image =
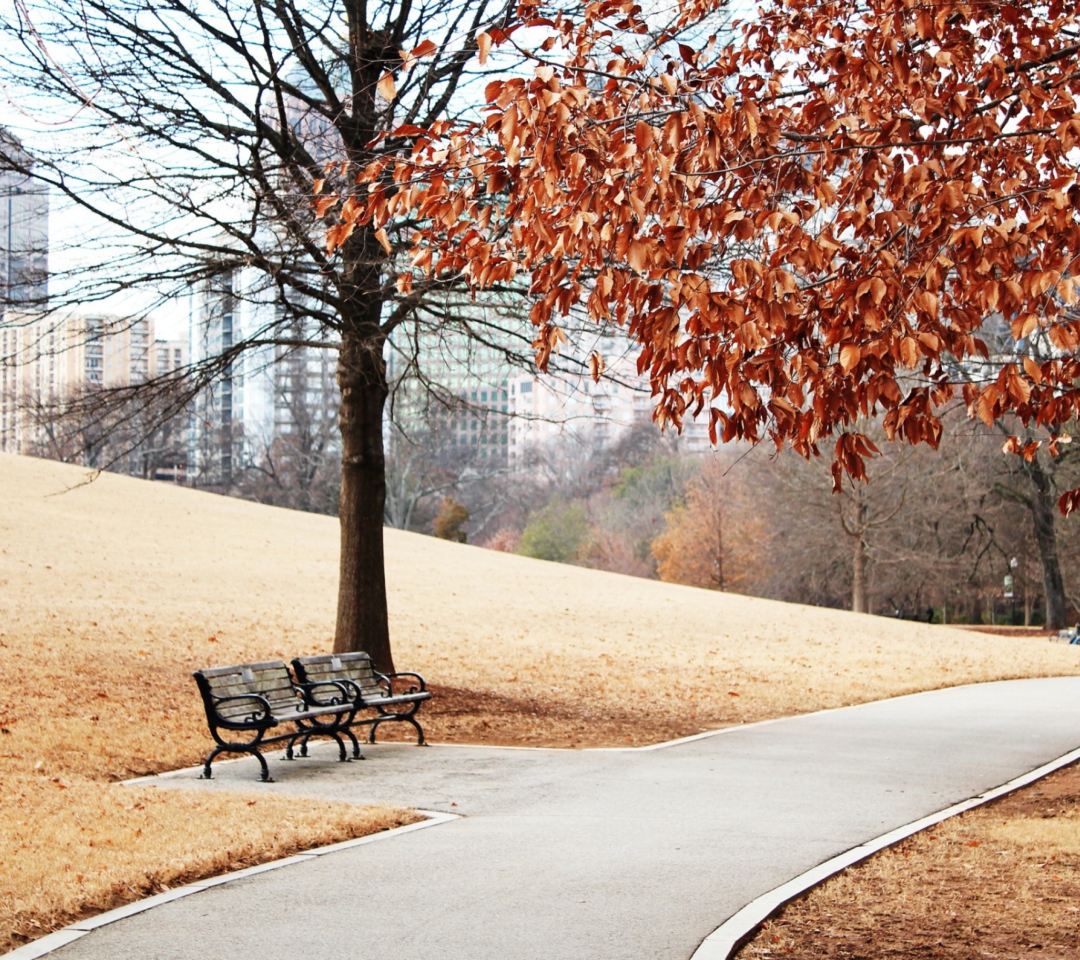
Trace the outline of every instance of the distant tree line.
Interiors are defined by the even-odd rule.
[[[882,454],[871,463],[869,482],[849,482],[835,495],[829,461],[736,446],[705,454],[687,452],[675,437],[644,425],[614,445],[594,451],[570,442],[538,452],[526,475],[473,478],[444,489],[414,512],[409,529],[435,533],[454,507],[453,538],[537,558],[701,587],[782,600],[934,622],[1041,625],[1047,623],[1048,586],[1039,526],[1044,520],[1032,491],[1031,462],[1001,454],[1001,437],[969,423],[957,410],[938,451],[881,443]],[[1072,619],[1080,616],[1080,537],[1070,519],[1051,515],[1062,596],[1049,600],[1062,605]],[[1080,459],[1068,447],[1056,458],[1035,463],[1052,489],[1067,489],[1080,481]],[[881,428],[869,422],[863,426],[870,437]]]

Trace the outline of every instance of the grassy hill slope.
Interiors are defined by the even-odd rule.
[[[1080,672],[1078,651],[1037,638],[1007,638],[706,591],[518,557],[388,529],[387,566],[392,635],[398,667],[419,671],[437,685],[477,691],[530,706],[517,712],[519,725],[546,702],[555,713],[575,712],[614,735],[634,719],[670,720],[685,730],[849,703],[944,685],[999,678]],[[201,739],[190,667],[329,649],[333,626],[337,568],[337,520],[106,474],[88,482],[86,470],[36,459],[0,455],[0,633],[0,656],[33,647],[53,657],[89,658],[107,680],[110,667],[156,677]],[[499,731],[460,717],[441,726],[436,737],[467,733],[500,739]],[[17,689],[0,699],[17,716]],[[551,741],[551,728],[538,721],[539,740]],[[136,767],[156,767],[148,753]],[[525,727],[510,739],[530,741]]]

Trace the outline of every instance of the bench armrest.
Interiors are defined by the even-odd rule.
[[[323,680],[297,684],[306,705],[310,707],[339,706],[353,706],[357,698],[358,691],[349,688],[354,686],[348,681],[338,681]]]
[[[391,674],[379,675],[380,679],[385,680],[391,693],[394,692],[393,680],[400,678],[411,678],[415,681],[413,685],[403,692],[408,693],[426,692],[426,685],[422,676],[416,673],[410,672],[399,672]]]
[[[270,705],[267,699],[257,694],[243,694],[223,697],[212,697],[212,705],[217,716],[217,720],[224,725],[260,725],[271,726],[275,724]],[[251,701],[254,707],[253,711],[249,716],[228,718],[221,715],[217,708],[228,703],[235,703],[239,701]]]

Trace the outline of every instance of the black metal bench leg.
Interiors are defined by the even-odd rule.
[[[419,723],[414,717],[417,710],[413,709],[406,713],[392,713],[381,716],[372,721],[368,739],[368,743],[376,743],[376,729],[382,722],[409,722],[417,732],[417,746],[427,746],[423,729]]]
[[[411,714],[402,718],[407,722],[411,724],[418,733],[417,746],[427,746],[423,730],[420,724],[417,722]]]
[[[255,749],[251,751],[259,761],[262,773],[260,778],[262,782],[269,783],[275,782],[273,778],[270,776],[267,762],[259,750]]]
[[[344,742],[337,732],[333,732],[328,734],[338,744],[339,750],[339,762],[348,762],[350,758],[347,753]]]
[[[294,752],[294,746],[298,738],[302,736],[302,730],[291,737],[290,738],[287,743],[283,759],[288,761],[292,761],[295,759]],[[306,750],[302,748],[301,756],[306,756]],[[306,740],[305,738],[304,746],[306,746]]]
[[[214,759],[222,753],[227,752],[225,748],[221,747],[215,747],[209,754],[204,762],[203,769],[200,779],[210,780],[212,777],[211,765]]]
[[[239,748],[235,745],[221,746],[214,748],[204,762],[203,769],[200,779],[212,779],[211,763],[222,753],[248,753],[254,755],[259,762],[261,770],[260,781],[268,783],[276,782],[271,776],[265,759],[259,750],[253,747],[245,748]]]
[[[370,721],[370,728],[367,743],[372,744],[376,744],[376,731],[380,723],[389,718],[383,718]]]
[[[370,744],[376,743],[376,731],[378,726],[384,722],[407,722],[412,725],[417,732],[418,737],[417,742],[417,746],[427,746],[423,730],[419,723],[415,720],[411,714],[391,714],[371,721],[371,726],[367,742]]]
[[[361,752],[358,740],[352,732],[351,729],[343,728],[342,732],[348,737],[352,744],[352,755],[353,759],[362,760],[366,759]]]

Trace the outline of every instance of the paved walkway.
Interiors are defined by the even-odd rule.
[[[368,748],[369,761],[345,765],[315,760],[270,764],[278,784],[259,785],[251,758],[223,766],[212,784],[176,777],[169,784],[202,789],[244,789],[362,801],[386,801],[461,814],[462,819],[335,853],[207,890],[94,931],[52,955],[61,960],[297,960],[687,960],[707,934],[751,899],[843,850],[1018,776],[1080,745],[1080,677],[975,685],[763,724],[651,750],[571,751],[384,745]]]

